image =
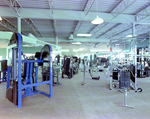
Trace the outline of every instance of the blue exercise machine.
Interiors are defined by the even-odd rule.
[[[36,94],[40,94],[39,93],[49,97],[50,98],[52,98],[53,94],[52,89],[53,84],[52,75],[52,48],[51,46],[46,44],[41,50],[41,52],[37,52],[35,57],[38,59],[34,60],[26,59],[25,56],[22,51],[22,38],[21,34],[17,33],[14,33],[12,36],[8,47],[11,48],[8,50],[12,50],[12,66],[8,66],[8,72],[6,98],[10,101],[14,103],[18,108],[22,107],[22,98],[28,96]],[[48,78],[47,80],[43,81],[38,81],[38,76],[39,66],[41,66],[43,70],[44,64],[45,63],[46,63],[45,70],[47,70],[48,74],[46,74]],[[41,85],[45,85],[43,84],[48,84],[49,88],[49,94],[45,93],[41,91],[37,90],[37,86]],[[42,75],[44,75],[43,72]],[[10,51],[9,54],[10,56]]]

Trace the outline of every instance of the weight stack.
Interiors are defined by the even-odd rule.
[[[121,72],[120,73],[119,84],[119,88],[122,89],[127,88],[128,91],[130,88],[130,72],[128,71],[123,71]]]
[[[114,80],[118,80],[118,71],[113,71],[113,78]]]

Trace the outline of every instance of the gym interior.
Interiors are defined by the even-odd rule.
[[[54,119],[150,119],[150,90],[149,86],[150,82],[150,12],[150,0],[40,0],[36,1],[32,0],[0,0],[0,91],[0,119]]]

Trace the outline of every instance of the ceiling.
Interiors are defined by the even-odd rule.
[[[120,41],[127,39],[126,35],[132,34],[136,35],[138,40],[142,40],[149,37],[150,25],[150,0],[35,0],[0,0],[0,16],[2,17],[2,21],[0,21],[0,31],[10,31],[17,32],[17,20],[19,16],[21,19],[21,28],[22,34],[27,35],[30,33],[40,40],[55,44],[57,40],[59,45],[64,49],[68,49],[71,51],[67,53],[73,53],[72,50],[74,48],[78,49],[79,48],[85,48],[86,50],[81,53],[89,53],[91,49],[98,50],[109,50],[108,44],[112,39],[112,42],[117,42],[121,43]],[[97,25],[90,24],[91,22],[97,15],[103,19],[104,23]],[[90,37],[81,37],[77,36],[77,33],[87,33],[93,35]],[[83,45],[72,45],[71,42],[81,42]],[[71,33],[73,34],[73,38],[69,38]]]

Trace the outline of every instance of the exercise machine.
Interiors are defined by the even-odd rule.
[[[9,52],[9,60],[11,60],[12,64],[8,64],[8,74],[6,92],[6,98],[13,103],[19,108],[23,107],[22,106],[22,98],[28,96],[30,96],[36,94],[42,94],[50,98],[54,97],[53,96],[53,89],[52,82],[53,84],[52,77],[52,48],[51,46],[46,44],[41,50],[41,51],[36,53],[35,56],[38,59],[34,60],[27,60],[25,57],[25,56],[22,51],[22,46],[23,42],[21,34],[17,33],[14,33],[12,36],[8,46]],[[39,70],[38,70],[41,65],[42,69],[45,63],[46,64],[45,69],[48,73],[46,78],[48,78],[47,80],[43,81],[38,80],[38,76]],[[45,84],[48,84],[49,89],[48,90],[49,94],[43,92],[38,90],[36,86],[43,85]],[[24,63],[24,68],[22,68],[22,67]],[[44,74],[42,72],[42,78]],[[24,74],[23,76],[21,75]],[[12,50],[12,54],[11,52]],[[35,69],[35,73],[34,71]]]
[[[150,70],[148,66],[148,62],[147,62],[149,57],[148,56],[149,52],[148,47],[138,47],[137,50],[137,77],[140,78],[145,78],[146,76],[150,76]]]
[[[64,75],[67,75],[70,80],[73,76],[72,62],[72,58],[70,56],[66,56],[65,54],[63,61],[62,72],[62,78],[64,78]]]
[[[80,61],[78,57],[74,56],[72,56],[72,63],[73,75],[77,74],[79,69],[79,61]]]
[[[112,79],[110,83],[110,90],[112,90],[114,88],[118,88],[118,84],[119,85],[119,89],[121,89],[120,87],[122,78],[124,78],[128,80],[129,80],[128,85],[129,86],[137,92],[142,92],[142,90],[143,89],[139,88],[136,89],[135,85],[136,81],[135,72],[135,66],[133,64],[127,65],[128,64],[124,65],[126,64],[123,65],[119,64],[114,67],[113,68],[112,75]],[[129,73],[129,75],[123,75],[122,72],[126,72],[125,71]]]
[[[127,93],[130,92],[130,75],[132,75],[129,70],[125,67],[124,67],[120,70],[119,74],[120,72],[119,83],[119,89],[121,89],[123,91],[124,95],[124,104],[118,104],[118,106],[127,107],[128,108],[132,108],[133,110],[133,107],[132,106],[128,106],[127,101]]]
[[[56,59],[54,63],[53,61],[53,86],[57,86],[62,84],[59,82],[59,70],[61,69],[60,62],[60,55],[58,55],[54,58]],[[56,82],[55,80],[56,77]]]
[[[86,81],[87,79],[100,80],[100,76],[94,76],[92,71],[93,67],[92,55],[90,55],[90,59],[88,71],[90,76],[90,78],[87,78],[85,75],[86,70],[87,66],[86,68],[86,64],[85,60],[83,61],[84,65],[84,70],[83,74],[84,82],[83,81],[82,85],[86,84]],[[95,63],[95,58],[94,61]],[[96,66],[97,66],[97,65],[96,64]]]

